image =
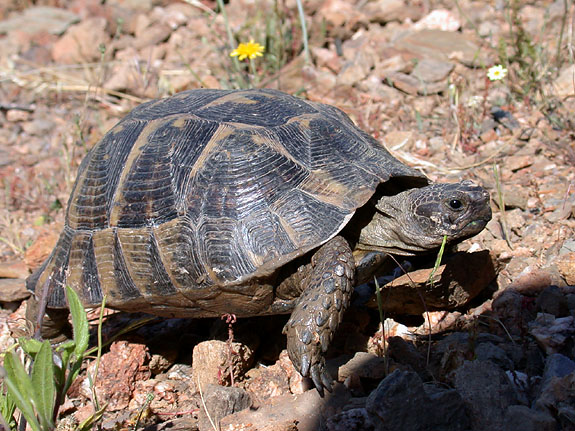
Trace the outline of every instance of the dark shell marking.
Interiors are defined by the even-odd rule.
[[[219,315],[222,311],[245,315],[268,313],[274,292],[266,277],[284,264],[323,244],[338,233],[358,208],[368,201],[378,184],[398,176],[424,178],[420,174],[397,161],[374,139],[357,128],[343,112],[331,106],[306,101],[272,90],[225,91],[221,90],[192,90],[169,98],[146,103],[138,107],[116,125],[89,153],[82,163],[69,202],[64,230],[50,258],[27,282],[31,290],[49,286],[49,307],[66,307],[63,285],[68,284],[78,292],[86,306],[97,305],[106,293],[108,305],[129,311],[147,311],[162,315],[196,316]]]

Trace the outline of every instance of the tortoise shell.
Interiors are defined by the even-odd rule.
[[[356,210],[368,201],[378,186],[393,177],[403,177],[425,183],[425,176],[396,160],[378,141],[356,127],[346,114],[335,107],[303,100],[274,90],[227,91],[202,89],[184,92],[171,97],[142,104],[123,119],[98,142],[82,162],[67,208],[65,227],[52,254],[38,271],[29,278],[28,286],[32,291],[47,288],[48,306],[54,308],[66,307],[64,286],[68,284],[77,292],[86,306],[98,306],[106,293],[108,306],[129,311],[142,311],[171,316],[209,316],[231,311],[239,315],[266,314],[273,297],[273,274],[287,263],[328,241],[346,225]]]

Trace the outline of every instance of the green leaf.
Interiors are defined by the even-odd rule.
[[[35,356],[41,348],[42,344],[43,343],[38,340],[29,338],[21,337],[17,339],[19,344],[25,352],[31,356]]]
[[[12,397],[4,389],[4,382],[0,386],[0,422],[0,426],[4,426],[8,430],[16,430],[16,424],[13,416],[15,411],[16,406]],[[3,369],[0,373],[0,377],[4,376]]]
[[[73,333],[73,337],[76,344],[75,348],[76,360],[81,360],[88,346],[89,338],[89,326],[85,310],[76,292],[68,286],[66,287],[68,303],[72,317]]]
[[[34,395],[32,400],[36,408],[37,414],[44,429],[53,429],[53,421],[52,419],[54,408],[56,390],[54,380],[53,352],[49,341],[44,341],[39,351],[36,356],[32,369],[31,376],[31,380],[33,387]]]
[[[16,405],[28,422],[33,431],[41,431],[40,425],[34,413],[34,408],[31,401],[33,392],[31,380],[19,359],[12,351],[4,357],[4,368],[6,376],[4,380],[8,392]]]

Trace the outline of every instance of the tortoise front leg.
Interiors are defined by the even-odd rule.
[[[349,304],[353,285],[354,269],[354,261],[351,249],[346,240],[338,236],[323,245],[312,257],[311,265],[306,266],[307,273],[303,280],[303,291],[283,331],[287,336],[287,348],[289,356],[292,362],[302,375],[311,377],[319,393],[323,396],[324,388],[331,392],[332,379],[326,369],[324,355],[343,317],[344,312]]]

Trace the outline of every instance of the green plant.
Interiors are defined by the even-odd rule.
[[[16,429],[14,416],[16,407],[28,423],[33,431],[46,431],[54,429],[59,409],[69,388],[78,375],[86,355],[89,337],[89,327],[85,311],[76,293],[71,289],[67,287],[67,294],[73,327],[73,339],[53,348],[49,341],[42,341],[22,337],[17,341],[25,355],[24,362],[12,351],[6,353],[4,357],[4,368],[0,367],[0,371],[3,376],[6,392],[0,393],[0,412],[4,423],[8,424],[9,429]],[[26,372],[26,364],[30,364],[30,372]]]

